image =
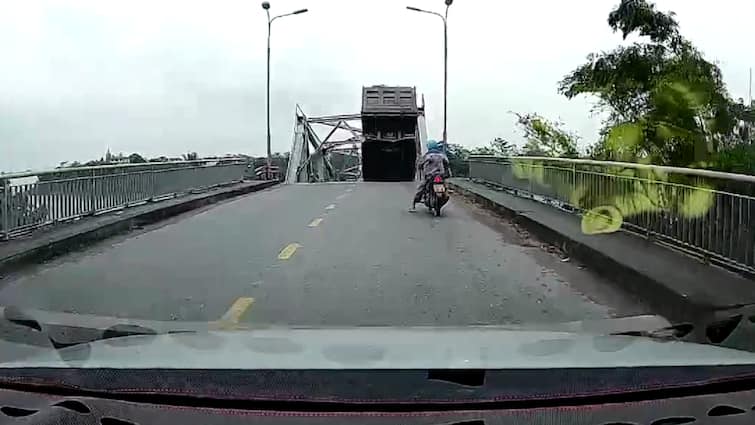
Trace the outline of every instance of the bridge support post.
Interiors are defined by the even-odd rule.
[[[2,240],[9,240],[9,222],[10,206],[9,208],[10,200],[10,183],[8,179],[3,179],[2,190],[2,209],[0,212],[2,215],[2,223],[0,223],[2,232]]]
[[[89,215],[94,215],[96,211],[96,183],[97,185],[96,178],[96,173],[93,169],[90,176],[91,182],[89,186]]]
[[[574,190],[577,186],[577,177],[576,164],[572,164],[572,185],[570,189],[570,190]]]
[[[158,198],[159,189],[158,184],[158,180],[157,176],[155,172],[152,172],[151,178],[152,180],[151,188],[152,192],[152,197],[150,198],[154,201],[157,197]]]

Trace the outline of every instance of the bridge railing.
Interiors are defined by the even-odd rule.
[[[589,234],[609,233],[622,230],[639,234],[654,241],[697,256],[701,259],[750,273],[755,271],[755,176],[732,174],[707,170],[588,160],[534,157],[507,157],[473,156],[470,160],[470,179],[504,188],[517,195],[529,197],[581,216],[582,231]]]
[[[243,180],[248,161],[241,159],[222,159],[193,161],[116,165],[59,169],[37,172],[20,173],[0,175],[0,238],[6,239],[39,227],[147,202],[162,200],[188,193]]]

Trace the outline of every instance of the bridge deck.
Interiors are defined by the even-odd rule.
[[[498,324],[563,321],[643,313],[644,308],[632,303],[589,272],[542,249],[539,243],[521,236],[513,227],[454,197],[441,218],[433,218],[422,208],[414,215],[406,211],[414,189],[413,183],[335,183],[307,185],[288,185],[230,201],[99,244],[38,267],[0,284],[0,304],[53,311],[160,320],[213,321],[225,316],[254,324],[325,326]]]

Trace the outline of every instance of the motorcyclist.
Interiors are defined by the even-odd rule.
[[[441,144],[434,140],[427,141],[427,152],[417,161],[417,168],[422,171],[423,180],[418,187],[415,195],[413,199],[412,206],[410,212],[416,212],[416,203],[422,202],[422,198],[425,192],[428,188],[434,176],[441,175],[446,179],[449,175],[449,161],[442,149]]]

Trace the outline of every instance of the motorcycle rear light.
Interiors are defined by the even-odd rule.
[[[434,183],[442,183],[442,178],[439,176],[435,176],[434,181]]]

